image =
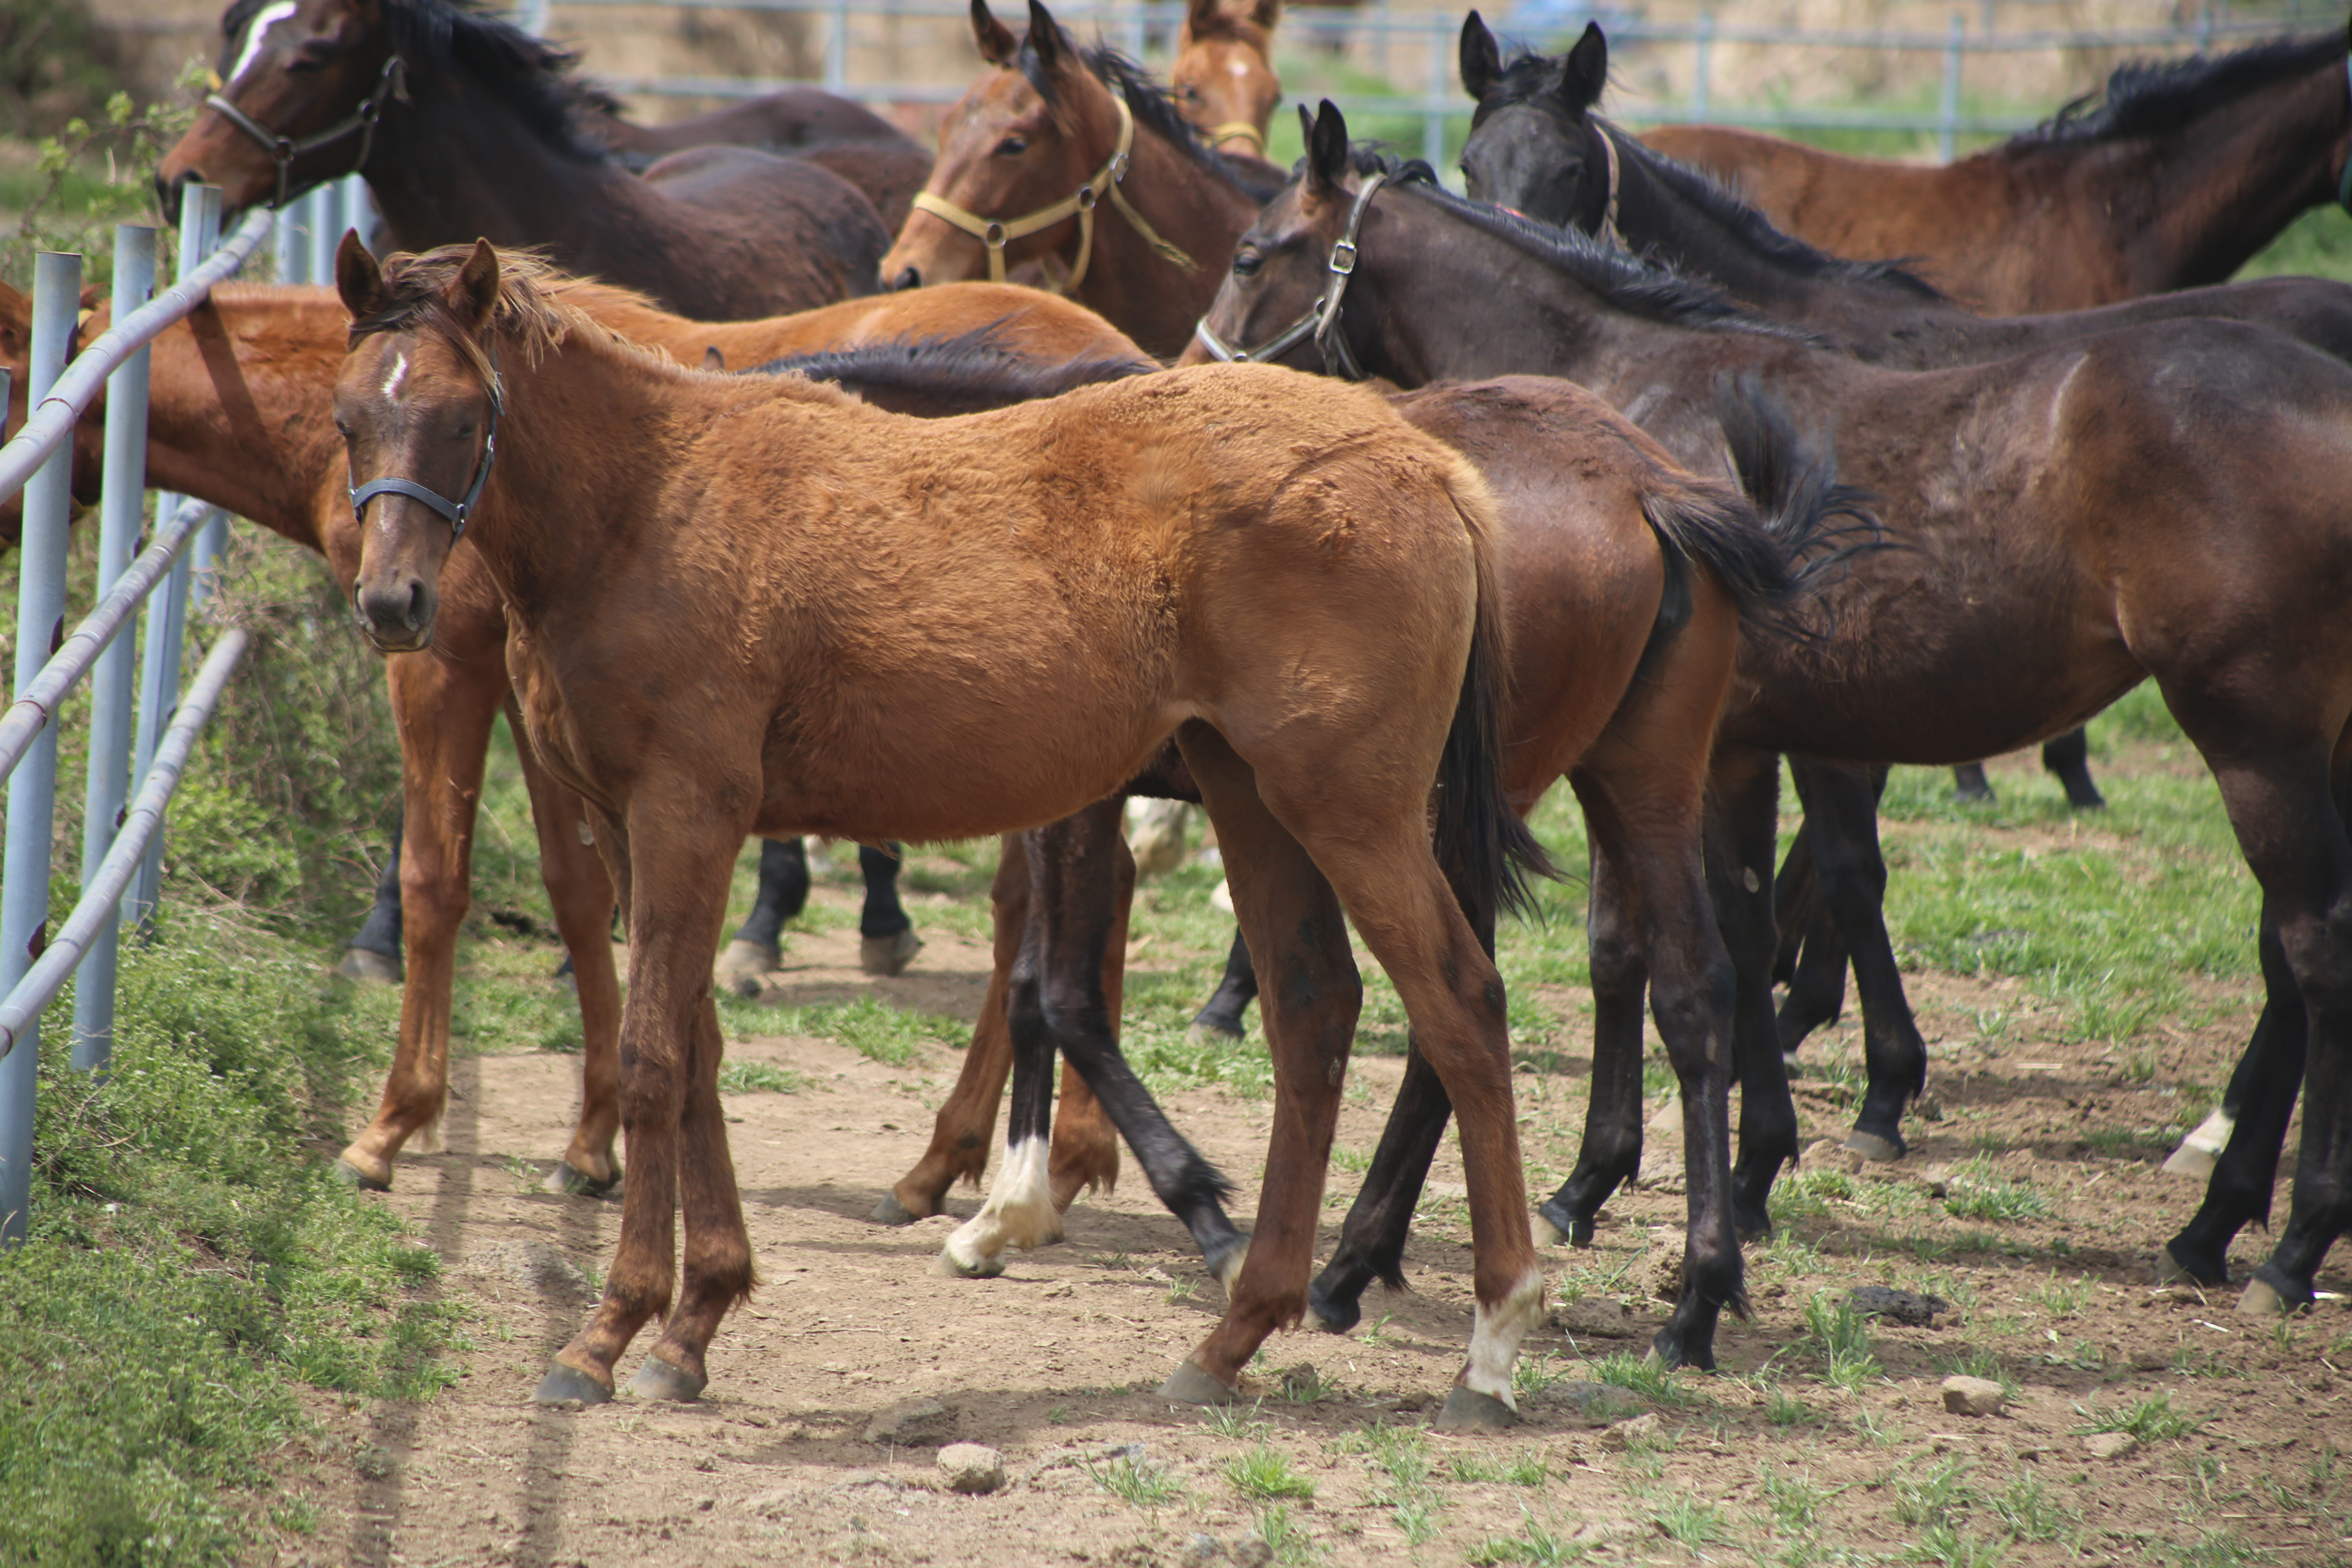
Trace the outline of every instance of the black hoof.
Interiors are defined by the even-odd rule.
[[[1773,1234],[1773,1226],[1769,1214],[1769,1206],[1765,1201],[1743,1199],[1735,1194],[1733,1207],[1736,1232],[1743,1241],[1760,1241],[1769,1239]]]
[[[1493,1433],[1507,1429],[1517,1423],[1517,1414],[1501,1401],[1459,1384],[1452,1387],[1435,1421],[1435,1429],[1442,1432]]]
[[[2094,785],[2079,792],[2071,784],[2066,788],[2070,805],[2076,810],[2089,811],[2105,809],[2107,804],[2103,795]]]
[[[650,1354],[629,1385],[628,1391],[634,1397],[687,1402],[697,1400],[707,1385],[707,1377],[677,1366],[656,1354]]]
[[[1539,1206],[1537,1214],[1563,1237],[1566,1244],[1573,1247],[1582,1248],[1591,1247],[1596,1226],[1591,1218],[1579,1216],[1555,1196]]]
[[[1181,1403],[1208,1406],[1230,1405],[1238,1401],[1238,1390],[1224,1384],[1202,1369],[1188,1356],[1158,1390],[1160,1397]]]
[[[609,1179],[599,1181],[572,1166],[566,1161],[560,1161],[542,1185],[551,1194],[616,1199],[621,1195],[623,1175],[617,1173]]]
[[[873,1220],[886,1225],[897,1226],[911,1224],[919,1217],[905,1207],[892,1192],[886,1192],[872,1210],[870,1216]]]
[[[1242,1042],[1245,1037],[1245,1030],[1240,1021],[1212,1017],[1205,1014],[1196,1016],[1188,1028],[1187,1042],[1192,1045],[1226,1045]]]
[[[1712,1372],[1717,1365],[1710,1340],[1688,1339],[1670,1323],[1654,1338],[1649,1355],[1657,1363],[1670,1369],[1687,1367],[1701,1371]]]
[[[2177,1239],[2159,1250],[2156,1263],[2158,1282],[2163,1284],[2188,1283],[2205,1288],[2219,1287],[2227,1284],[2227,1268],[2225,1259],[2182,1249],[2180,1242]]]
[[[587,1373],[559,1362],[552,1366],[532,1396],[535,1404],[556,1405],[576,1400],[587,1405],[608,1402],[614,1396],[608,1385]]]
[[[1308,1313],[1315,1328],[1327,1333],[1342,1334],[1349,1332],[1360,1321],[1361,1311],[1357,1300],[1329,1297],[1321,1289],[1318,1287],[1309,1289]]]
[[[1864,1160],[1878,1163],[1898,1162],[1907,1155],[1907,1144],[1898,1131],[1891,1127],[1881,1130],[1867,1130],[1858,1124],[1843,1142],[1844,1148],[1862,1156]]]

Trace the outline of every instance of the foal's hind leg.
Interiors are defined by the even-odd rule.
[[[1187,1037],[1196,1043],[1244,1038],[1246,1008],[1258,995],[1258,981],[1244,939],[1237,926],[1219,986],[1192,1022]]]
[[[2042,749],[2042,760],[2045,769],[2059,779],[2072,806],[2079,810],[2103,809],[2106,804],[2089,770],[2087,731],[2080,728],[2047,742]]]
[[[1780,1171],[1797,1155],[1798,1125],[1783,1054],[1779,1050],[1773,1018],[1769,971],[1775,943],[1772,897],[1767,883],[1774,854],[1780,763],[1778,754],[1718,744],[1713,763],[1707,825],[1707,878],[1719,927],[1736,974],[1733,1026],[1733,1063],[1741,1089],[1741,1112],[1733,1176],[1734,1223],[1744,1236],[1769,1235],[1769,1194]]]
[[[1070,1056],[1071,1039],[1064,1035],[1057,1039],[1065,1054],[1059,1100],[1055,1109],[1048,1174],[1055,1207],[1066,1212],[1082,1190],[1112,1191],[1118,1173],[1117,1120],[1100,1100],[1084,1066]],[[1099,949],[1089,952],[1080,932],[1091,923],[1075,914],[1067,921],[1049,914],[1051,963],[1087,966],[1098,988],[1108,1032],[1103,1047],[1124,1068],[1118,1047],[1124,993],[1124,967],[1137,870],[1123,833],[1112,832],[1108,845],[1097,844],[1087,851],[1090,866],[1107,860],[1113,900],[1108,931],[1098,936]],[[1098,897],[1103,880],[1099,873],[1081,879],[1087,897]],[[1111,797],[1124,814],[1125,796]]]
[[[1811,836],[1801,825],[1774,881],[1773,914],[1778,936],[1772,977],[1787,987],[1777,1018],[1777,1031],[1783,1054],[1794,1057],[1811,1034],[1837,1021],[1843,1010],[1848,964],[1847,950],[1834,922],[1816,871]]]
[[[1591,835],[1591,876],[1588,921],[1589,966],[1594,1004],[1592,1073],[1585,1125],[1577,1162],[1569,1177],[1538,1211],[1538,1217],[1572,1247],[1591,1247],[1600,1209],[1619,1186],[1637,1175],[1643,1147],[1643,1016],[1650,977],[1624,870],[1598,833]]]

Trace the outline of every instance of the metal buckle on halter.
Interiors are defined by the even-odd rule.
[[[372,150],[373,137],[385,100],[395,95],[406,100],[404,58],[395,52],[386,60],[374,89],[352,114],[318,132],[299,141],[268,130],[219,93],[208,94],[204,103],[263,147],[270,154],[277,174],[277,195],[270,210],[281,210],[292,200],[328,182],[324,178],[306,184],[298,191],[289,191],[292,163],[298,157],[332,144],[355,132],[361,136],[358,152],[350,173],[361,173]]]
[[[1335,242],[1327,263],[1328,268],[1332,274],[1343,277],[1351,276],[1355,268],[1359,248],[1351,240],[1343,238]],[[1342,258],[1343,251],[1345,255],[1344,265]]]
[[[1270,363],[1311,336],[1330,374],[1355,382],[1367,377],[1339,329],[1346,289],[1360,253],[1357,237],[1372,198],[1388,176],[1385,172],[1373,174],[1359,190],[1341,237],[1335,241],[1327,260],[1327,271],[1332,279],[1330,289],[1314,301],[1305,313],[1270,341],[1255,348],[1236,349],[1223,342],[1208,326],[1205,317],[1196,323],[1195,336],[1214,358],[1225,363]]]

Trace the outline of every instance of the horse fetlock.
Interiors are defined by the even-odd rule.
[[[1516,1413],[1511,1376],[1521,1341],[1541,1321],[1543,1310],[1543,1281],[1540,1270],[1531,1265],[1493,1306],[1482,1301],[1474,1305],[1474,1329],[1465,1366],[1457,1381],[1461,1385],[1496,1401]]]
[[[1314,1328],[1327,1333],[1344,1334],[1351,1331],[1360,1320],[1360,1296],[1370,1277],[1353,1278],[1335,1262],[1316,1278],[1310,1286],[1307,1297],[1307,1313]]]
[[[1203,1263],[1229,1295],[1234,1291],[1247,1258],[1249,1243],[1248,1237],[1237,1237],[1204,1254]]]

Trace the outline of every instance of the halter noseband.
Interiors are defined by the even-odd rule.
[[[1331,281],[1328,291],[1273,340],[1255,348],[1231,346],[1216,336],[1204,318],[1196,324],[1195,336],[1214,359],[1227,363],[1273,363],[1311,335],[1322,354],[1327,372],[1352,382],[1367,378],[1339,328],[1344,296],[1359,258],[1358,235],[1373,196],[1388,176],[1384,170],[1370,176],[1359,190],[1341,237],[1334,242],[1326,265]]]
[[[494,356],[488,387],[489,412],[482,451],[464,496],[455,502],[418,482],[401,477],[383,477],[356,487],[347,486],[355,520],[363,523],[363,510],[368,502],[379,495],[398,494],[424,503],[452,523],[452,547],[464,534],[470,517],[494,466],[496,436],[502,407],[501,384]]]
[[[395,52],[385,62],[373,90],[351,115],[319,132],[297,141],[270,132],[217,92],[205,97],[205,103],[264,148],[273,159],[277,174],[277,195],[270,210],[283,209],[293,196],[306,194],[325,180],[314,181],[296,192],[289,192],[291,166],[297,159],[357,132],[360,138],[358,152],[350,173],[359,173],[367,162],[376,124],[385,101],[394,97],[407,102],[403,58]]]
[[[1213,148],[1222,151],[1221,143],[1229,140],[1244,140],[1249,142],[1252,156],[1264,159],[1266,149],[1265,137],[1252,121],[1227,121],[1209,128],[1204,133]]]
[[[1133,114],[1119,92],[1110,94],[1120,124],[1116,147],[1108,162],[1071,195],[1048,206],[1012,220],[987,219],[964,209],[927,190],[917,195],[911,205],[980,239],[987,250],[991,281],[1001,283],[1006,279],[1004,251],[1009,241],[1042,231],[1077,215],[1080,237],[1076,260],[1066,280],[1047,289],[1063,295],[1077,289],[1090,263],[1095,208],[1105,193],[1135,231],[1162,258],[1190,272],[1198,266],[1183,250],[1160,237],[1125,197],[1121,186],[1129,166],[1134,134]]]

